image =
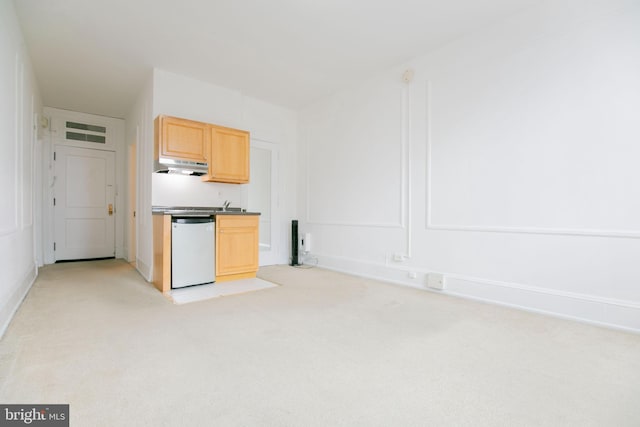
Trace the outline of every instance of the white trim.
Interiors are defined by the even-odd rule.
[[[20,57],[20,53],[17,53],[16,66],[16,113],[15,124],[16,128],[15,135],[15,183],[16,187],[15,210],[15,224],[18,230],[24,230],[23,218],[24,210],[23,198],[26,191],[24,187],[24,148],[25,144],[24,135],[24,109],[25,105],[24,94],[24,79],[24,63]]]
[[[151,267],[150,267],[139,258],[136,258],[136,268],[137,270],[143,277],[147,282],[152,282],[152,271]]]
[[[600,297],[582,293],[562,291],[553,289],[540,288],[540,287],[510,282],[499,281],[455,274],[443,273],[439,273],[446,276],[448,281],[447,284],[450,285],[450,280],[454,280],[472,283],[475,285],[486,285],[518,290],[527,292],[531,292],[565,298],[567,298],[602,304],[615,305],[640,310],[640,302],[627,301],[611,298]]]
[[[22,171],[23,180],[22,203],[23,208],[22,217],[22,229],[34,226],[35,206],[35,190],[36,184],[35,180],[36,176],[35,149],[37,142],[37,113],[35,107],[35,96],[32,92],[30,99],[30,113],[28,149],[29,157],[29,171]],[[29,198],[25,199],[25,184],[24,182],[25,176],[28,177],[28,191]],[[34,249],[35,247],[35,239],[34,241]],[[24,168],[24,159],[23,166]]]
[[[524,310],[583,322],[632,332],[640,333],[640,304],[630,301],[625,301],[569,292],[555,291],[523,285],[508,283],[501,283],[488,280],[478,279],[471,280],[453,277],[447,278],[446,285],[446,294],[502,305]]]
[[[429,271],[408,266],[397,266],[357,260],[350,258],[313,254],[318,260],[318,266],[323,268],[423,290],[432,290],[426,287],[426,277],[429,272],[443,274],[445,281],[445,289],[441,291],[432,291],[448,295],[481,301],[602,326],[640,333],[640,302],[601,297],[594,295],[555,290],[517,283],[499,281],[444,272]],[[415,274],[416,278],[408,278],[410,272]]]
[[[50,130],[53,142],[64,145],[108,151],[119,151],[123,143],[123,134],[124,132],[123,119],[109,117],[51,107],[44,107],[46,114],[50,115]],[[99,143],[87,141],[77,141],[66,138],[66,121],[79,122],[86,122],[88,124],[104,126],[106,129],[105,138],[105,143]]]
[[[426,192],[426,199],[425,230],[486,232],[528,234],[556,235],[573,236],[607,237],[612,238],[631,238],[636,239],[640,238],[640,230],[598,229],[578,229],[555,227],[550,227],[504,226],[494,225],[490,226],[476,225],[434,224],[432,221],[432,210],[433,204],[431,196],[431,191],[432,179],[431,173],[432,169],[432,141],[431,126],[432,122],[431,113],[431,81],[426,80],[426,123],[427,127],[426,138],[426,151],[427,155],[426,164],[425,184]]]
[[[15,314],[21,305],[36,279],[38,274],[38,267],[34,264],[24,277],[19,281],[18,285],[10,296],[6,300],[4,305],[0,309],[0,338],[3,337]]]
[[[360,227],[383,228],[389,228],[402,229],[405,227],[400,223],[371,223],[339,222],[316,221],[307,219],[306,224],[319,225],[339,226]]]
[[[3,221],[0,225],[0,236],[5,236],[13,234],[19,231],[19,227],[21,214],[19,207],[20,207],[22,170],[21,153],[22,148],[21,139],[21,119],[23,114],[22,103],[22,91],[21,70],[23,71],[21,57],[21,51],[15,52],[14,75],[14,81],[13,102],[14,106],[13,125],[13,159],[14,167],[12,183],[4,182],[3,186],[10,187],[13,194],[10,195],[13,200],[10,206],[4,208],[8,210],[13,210],[13,221]],[[10,153],[4,152],[5,157]]]
[[[621,238],[640,238],[640,232],[628,230],[608,230],[586,229],[543,228],[535,227],[511,227],[489,226],[473,226],[451,225],[438,224],[440,225],[427,224],[427,229],[432,230],[459,231],[490,232],[528,234],[562,235],[571,236],[589,236],[598,237]]]
[[[431,209],[432,203],[431,192],[431,185],[432,179],[431,175],[432,165],[432,154],[431,150],[432,146],[431,123],[432,125],[431,114],[431,81],[426,79],[425,86],[425,104],[426,111],[425,124],[426,128],[425,130],[426,138],[425,145],[426,159],[425,188],[425,204],[426,202],[425,211],[425,229],[430,229],[431,225]]]
[[[19,227],[13,227],[13,226],[10,228],[6,228],[0,229],[0,237],[5,236],[6,236],[17,233],[19,231],[18,228]]]
[[[409,260],[412,256],[412,240],[413,228],[412,224],[413,220],[412,215],[412,187],[411,146],[411,101],[410,82],[406,82],[403,87],[402,92],[402,188],[402,200],[401,215],[403,228],[405,228],[405,253],[400,255]]]

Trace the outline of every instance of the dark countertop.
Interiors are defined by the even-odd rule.
[[[240,208],[227,208],[226,210],[221,207],[196,207],[174,206],[152,206],[152,214],[155,215],[189,216],[203,216],[226,215],[260,215],[260,212],[248,212]]]

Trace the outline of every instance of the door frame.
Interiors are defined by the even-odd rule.
[[[137,172],[137,161],[138,139],[136,134],[136,141],[127,146],[127,163],[128,167],[127,174],[128,183],[127,200],[127,222],[128,226],[127,235],[128,242],[126,246],[126,260],[130,263],[135,263],[137,256],[137,197],[138,193]]]
[[[44,138],[47,149],[43,153],[43,182],[42,201],[43,244],[44,264],[51,264],[55,262],[55,256],[53,248],[55,233],[55,216],[53,206],[53,189],[55,182],[55,172],[54,153],[57,145],[63,145],[109,151],[115,151],[115,258],[124,258],[124,226],[126,215],[126,156],[124,143],[125,125],[125,120],[102,116],[65,110],[49,107],[43,107],[43,114],[48,120],[49,125],[45,132]],[[107,144],[98,144],[66,140],[59,126],[66,120],[82,122],[103,126],[107,128]]]
[[[257,148],[270,152],[271,168],[271,197],[270,201],[271,227],[270,233],[271,239],[269,250],[259,250],[259,265],[263,266],[279,264],[281,256],[280,225],[279,192],[280,185],[279,180],[279,172],[280,168],[279,161],[279,152],[280,148],[277,144],[251,137],[250,148]],[[248,207],[248,200],[243,200],[244,205]],[[249,196],[246,191],[244,197]],[[251,186],[251,179],[249,184]]]

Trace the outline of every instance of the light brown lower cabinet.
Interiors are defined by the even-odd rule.
[[[223,281],[244,278],[256,277],[256,273],[258,269],[259,223],[259,215],[217,215],[216,220],[216,281]]]
[[[153,284],[161,293],[169,293],[171,288],[171,215],[153,215],[152,219],[153,223]]]
[[[216,215],[216,253],[215,257],[217,282],[256,277],[259,259],[259,215],[225,215]],[[171,292],[171,215],[153,215],[153,257],[154,261],[153,278],[153,284],[160,292],[167,293]]]

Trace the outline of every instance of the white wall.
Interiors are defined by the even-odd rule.
[[[273,252],[269,263],[286,263],[288,259],[287,232],[286,222],[294,218],[295,202],[296,114],[290,110],[242,95],[239,91],[221,87],[161,70],[155,69],[152,78],[127,118],[127,141],[132,141],[136,134],[136,128],[145,129],[138,137],[139,196],[138,257],[138,268],[147,279],[151,280],[152,250],[151,206],[221,206],[225,200],[230,200],[232,207],[248,208],[249,204],[249,194],[247,185],[238,185],[202,182],[199,177],[186,177],[151,173],[153,162],[153,119],[159,115],[164,114],[246,130],[250,131],[252,144],[258,143],[273,147],[280,154],[276,187],[279,204],[273,215],[278,222],[273,240]]]
[[[0,194],[0,284],[0,333],[4,332],[11,318],[37,276],[37,263],[35,246],[36,230],[34,219],[41,203],[35,199],[40,176],[38,159],[42,150],[40,136],[37,131],[37,121],[42,107],[37,86],[12,2],[8,0],[0,0],[0,94],[0,145],[2,152],[0,159],[0,180],[2,187]]]
[[[325,267],[381,278],[416,287],[425,287],[427,272],[444,273],[446,292],[640,331],[640,271],[635,267],[640,253],[640,170],[635,164],[640,155],[640,78],[640,11],[637,2],[627,1],[545,2],[544,4],[372,78],[304,109],[300,119],[299,208],[302,232],[312,232],[315,255]],[[408,85],[400,79],[408,67],[416,72]]]

